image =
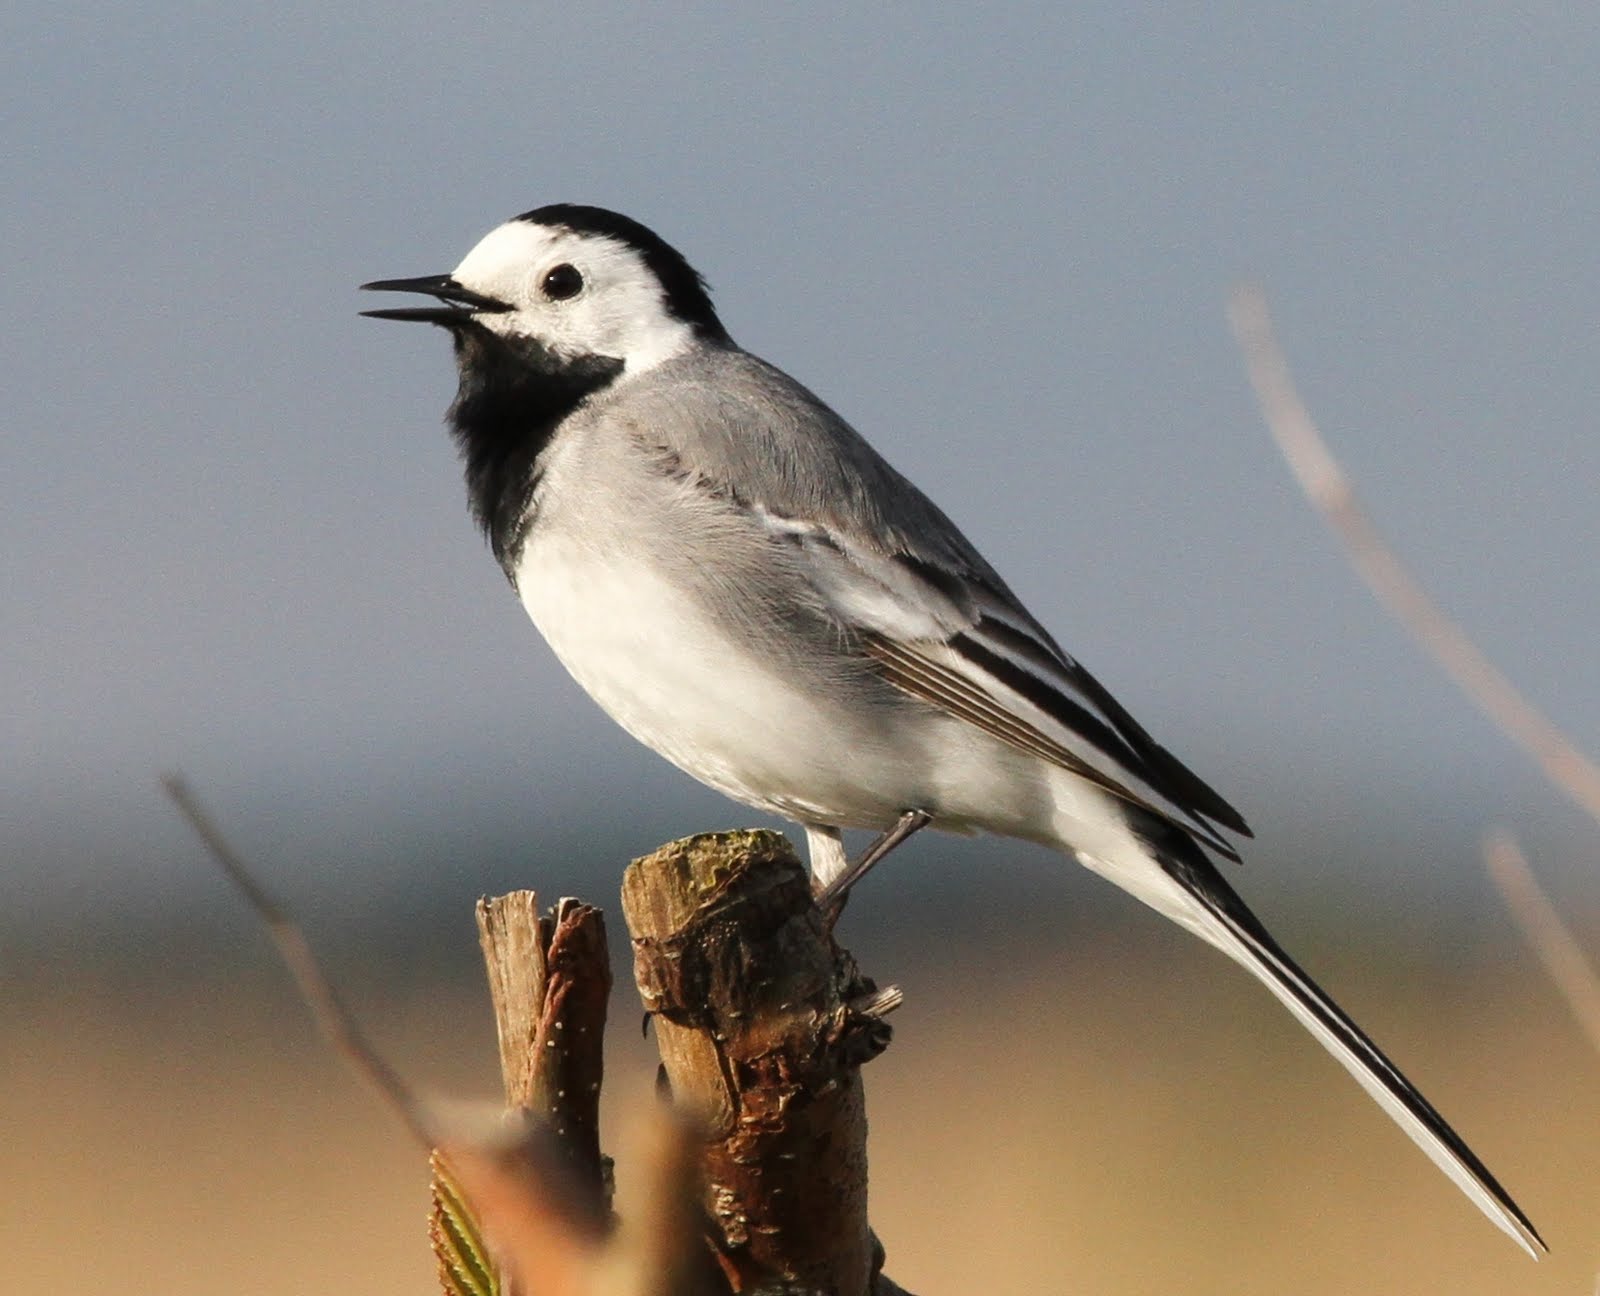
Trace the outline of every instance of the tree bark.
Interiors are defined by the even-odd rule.
[[[603,1040],[611,975],[602,911],[570,898],[563,898],[550,913],[540,916],[535,892],[521,891],[478,901],[476,914],[496,1018],[502,1074],[508,1107],[540,1122],[575,1188],[573,1203],[597,1233],[609,1225],[612,1188],[611,1166],[600,1149],[599,1102],[603,1071]]]
[[[865,1104],[859,1067],[887,1047],[891,1030],[882,1017],[900,1002],[897,990],[878,991],[835,942],[812,898],[808,876],[783,836],[763,830],[687,837],[634,862],[624,876],[622,901],[633,942],[636,982],[656,1025],[664,1072],[674,1096],[702,1121],[706,1139],[702,1152],[707,1240],[732,1291],[786,1290],[841,1296],[873,1296],[899,1290],[879,1277],[883,1254],[868,1224]]]

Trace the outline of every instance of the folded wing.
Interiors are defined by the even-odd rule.
[[[1239,859],[1221,829],[1249,836],[1249,827],[1236,810],[1145,731],[1094,677],[1054,641],[989,570],[869,545],[812,521],[792,519],[757,506],[755,515],[774,541],[793,548],[806,567],[807,577],[844,627],[854,633],[887,680],[905,692],[941,708],[1010,745],[1062,767],[1167,822],[1225,858]]]

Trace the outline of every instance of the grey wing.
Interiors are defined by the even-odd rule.
[[[822,402],[781,372],[742,352],[722,352],[677,375],[662,388],[668,406],[635,425],[659,470],[745,514],[767,540],[786,549],[832,619],[895,687],[1096,784],[1122,800],[1157,816],[1228,859],[1239,857],[1220,829],[1250,836],[1246,822],[1232,806],[1149,735],[1088,670],[1060,648],[948,518]]]
[[[764,514],[761,519],[775,537],[805,550],[813,582],[842,623],[858,634],[862,648],[894,686],[979,727],[998,739],[1084,777],[1129,804],[1156,815],[1230,860],[1240,857],[1218,828],[1249,836],[1249,826],[1232,806],[1149,735],[1085,667],[1066,654],[1005,588],[970,571],[958,572],[912,553],[876,551],[818,526]]]

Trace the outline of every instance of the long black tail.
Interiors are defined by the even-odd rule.
[[[1387,1057],[1279,946],[1198,847],[1168,851],[1164,842],[1156,851],[1163,869],[1197,907],[1186,926],[1223,951],[1261,980],[1343,1065],[1392,1118],[1487,1217],[1535,1258],[1548,1248],[1526,1215],[1454,1130]]]

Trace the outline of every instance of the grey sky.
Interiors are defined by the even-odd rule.
[[[672,832],[749,820],[636,747],[578,694],[537,639],[472,528],[440,415],[454,388],[445,338],[357,319],[359,281],[448,270],[485,230],[522,209],[562,199],[616,206],[659,230],[709,276],[733,335],[813,386],[953,514],[1058,636],[1256,822],[1272,859],[1296,817],[1335,823],[1425,813],[1458,845],[1496,815],[1563,843],[1580,828],[1375,609],[1293,489],[1257,419],[1222,319],[1224,291],[1242,273],[1264,280],[1308,397],[1396,543],[1487,650],[1590,747],[1600,746],[1595,393],[1600,11],[1586,6],[1211,6],[1045,5],[859,13],[857,5],[756,14],[749,6],[286,4],[268,9],[15,3],[0,18],[0,240],[7,250],[5,371],[11,418],[0,446],[5,762],[0,791],[12,916],[62,905],[95,883],[147,898],[184,885],[193,850],[152,790],[155,770],[181,764],[258,852],[283,861],[372,859],[422,833],[469,893],[486,821],[534,844],[602,815]],[[1395,860],[1349,864],[1380,877]]]

